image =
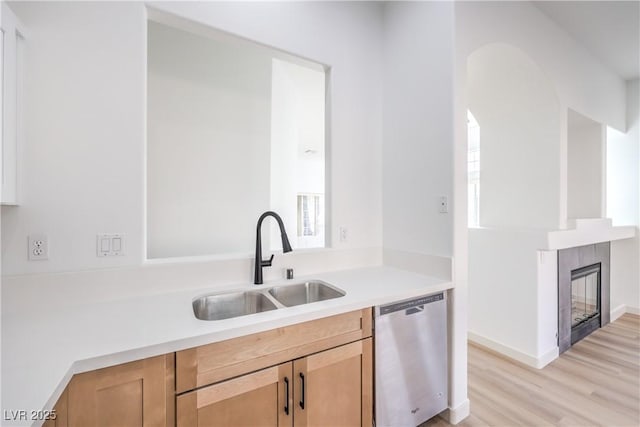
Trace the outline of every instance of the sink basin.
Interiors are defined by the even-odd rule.
[[[213,295],[207,295],[197,298],[193,302],[193,308],[196,318],[203,320],[219,320],[263,312],[277,309],[276,305],[263,293],[256,291],[239,292]]]
[[[292,285],[288,285],[273,287],[267,292],[282,304],[287,307],[310,303],[332,299],[344,296],[345,292],[326,283],[319,281],[311,281]]]
[[[220,320],[273,310],[337,298],[344,296],[345,292],[327,283],[316,280],[311,280],[306,282],[289,285],[276,286],[268,289],[252,290],[204,295],[193,300],[192,306],[196,318],[202,320]]]

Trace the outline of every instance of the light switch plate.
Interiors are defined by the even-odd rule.
[[[116,256],[120,256],[124,255],[125,251],[125,238],[124,234],[98,234],[96,238],[96,255],[99,257]]]

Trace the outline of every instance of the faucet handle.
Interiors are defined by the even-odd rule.
[[[268,267],[272,266],[272,262],[274,258],[274,254],[271,254],[269,260],[261,260],[261,266],[264,267]]]

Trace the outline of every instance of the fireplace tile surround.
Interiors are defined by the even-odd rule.
[[[585,322],[575,326],[578,330],[573,332],[576,341],[596,329],[609,323],[610,319],[610,242],[593,244],[558,250],[558,340],[559,352],[562,353],[572,346],[572,325],[573,321],[572,314],[572,278],[577,277],[573,273],[589,267],[599,267],[600,315],[599,321]]]

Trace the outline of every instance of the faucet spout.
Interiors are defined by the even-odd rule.
[[[261,230],[262,222],[266,217],[271,216],[276,219],[277,222],[280,229],[283,251],[283,253],[291,252],[292,250],[282,219],[278,214],[272,211],[267,211],[260,216],[257,223],[256,238],[255,264],[254,279],[254,284],[262,284],[263,280],[262,267],[271,267],[274,255],[272,254],[269,260],[262,260]]]

